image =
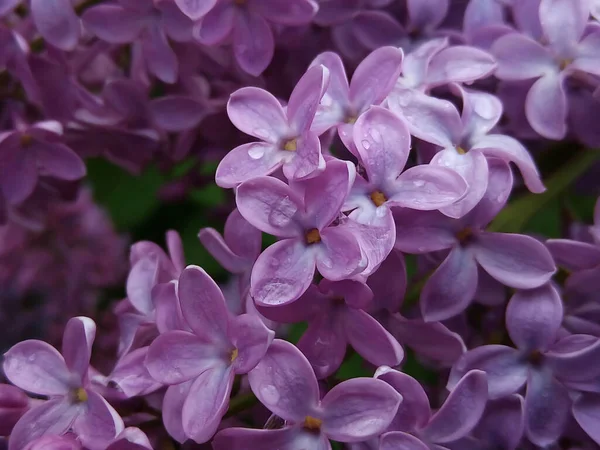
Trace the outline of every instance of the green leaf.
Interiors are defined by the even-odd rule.
[[[164,180],[163,177],[155,167],[150,167],[139,175],[132,175],[124,170],[104,160],[89,160],[87,165],[88,173],[88,181],[92,188],[95,200],[108,210],[118,230],[128,230],[142,223],[152,215],[158,208],[160,204],[157,193]]]
[[[356,353],[354,353],[348,358],[343,362],[340,368],[336,374],[336,378],[340,380],[346,380],[358,377],[371,377],[372,373],[365,367],[364,359]]]
[[[498,215],[489,227],[490,231],[497,231],[518,233],[525,229],[526,225],[543,209],[565,191],[600,158],[600,151],[592,150],[586,150],[578,154],[564,165],[547,180],[546,184],[547,190],[541,194],[528,194],[515,200],[506,206]]]

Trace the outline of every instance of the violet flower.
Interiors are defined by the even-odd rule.
[[[232,94],[227,106],[228,117],[238,129],[263,141],[244,144],[232,150],[221,160],[216,173],[216,183],[222,187],[230,187],[259,176],[268,175],[283,166],[283,172],[289,180],[298,180],[314,176],[325,168],[325,161],[321,153],[321,147],[317,134],[310,129],[320,101],[329,83],[329,71],[321,65],[308,70],[296,85],[285,111],[274,96],[262,89],[251,87],[243,88]]]
[[[517,165],[529,189],[533,192],[539,193],[545,190],[534,162],[527,150],[516,140],[509,136],[497,134],[489,134],[499,121],[502,114],[502,104],[498,99],[490,94],[472,91],[457,87],[463,99],[463,112],[461,117],[450,102],[431,97],[413,90],[405,90],[387,99],[391,110],[407,120],[411,132],[414,136],[441,147],[440,151],[433,156],[431,164],[454,169],[465,178],[469,186],[466,196],[454,204],[440,210],[449,217],[460,218],[471,210],[484,195],[488,182],[488,157],[497,157]]]
[[[413,450],[424,450],[428,449],[437,450],[447,449],[446,444],[450,444],[461,439],[469,434],[478,423],[484,412],[487,400],[487,391],[486,374],[479,370],[472,370],[467,373],[457,382],[439,410],[432,415],[427,395],[419,383],[410,376],[387,367],[380,367],[375,374],[375,378],[384,381],[394,388],[402,396],[403,400],[396,415],[388,428],[388,432],[382,435],[379,450],[385,450],[408,449]]]
[[[321,399],[318,385],[310,364],[298,349],[286,341],[275,340],[261,362],[249,374],[250,385],[255,395],[271,412],[285,420],[287,424],[284,428],[275,430],[228,428],[218,433],[213,442],[214,450],[239,450],[253,448],[268,450],[286,449],[293,450],[331,450],[329,439],[341,442],[356,442],[375,437],[385,430],[394,417],[402,398],[396,391],[383,381],[365,378],[357,378],[345,381],[336,386]]]
[[[403,171],[408,159],[410,147],[410,135],[406,124],[389,111],[380,107],[374,106],[359,117],[353,129],[354,144],[358,154],[359,160],[366,173],[366,179],[357,174],[352,188],[342,208],[343,211],[350,211],[349,217],[360,224],[368,225],[369,229],[364,230],[369,239],[374,232],[373,228],[381,228],[373,242],[361,242],[361,247],[371,250],[367,254],[370,263],[363,274],[368,275],[386,258],[394,245],[395,227],[390,207],[397,206],[420,210],[435,210],[452,205],[466,193],[467,186],[463,178],[454,170],[433,165],[419,165]],[[362,233],[356,233],[359,240],[364,241]]]
[[[6,436],[10,435],[14,426],[19,420],[34,404],[22,390],[14,386],[6,384],[0,384],[0,436]]]
[[[335,373],[342,363],[348,344],[366,360],[375,366],[384,365],[398,366],[404,357],[403,349],[393,336],[374,318],[365,311],[369,307],[374,294],[366,284],[353,280],[333,282],[323,279],[318,286],[313,285],[295,302],[282,306],[258,308],[260,313],[277,322],[289,323],[308,322],[308,328],[300,339],[297,345],[310,362],[318,378],[323,379]]]
[[[549,281],[556,270],[552,257],[542,243],[531,237],[517,234],[486,232],[484,228],[504,206],[512,186],[512,175],[507,163],[497,160],[490,160],[490,180],[485,195],[478,205],[466,216],[457,220],[448,218],[438,212],[426,212],[403,209],[395,213],[397,237],[396,248],[407,253],[421,254],[450,248],[450,253],[428,280],[422,290],[419,304],[424,320],[431,321],[447,319],[463,311],[472,301],[478,285],[478,265],[501,284],[520,289],[530,289],[538,287]]]
[[[257,259],[252,271],[250,293],[258,305],[269,306],[289,303],[299,298],[311,284],[316,268],[325,278],[334,281],[350,278],[366,267],[359,244],[353,231],[343,225],[335,226],[331,225],[340,215],[340,209],[348,194],[355,176],[355,170],[351,163],[330,158],[324,172],[317,177],[289,186],[277,179],[270,177],[259,177],[241,184],[237,190],[236,200],[238,209],[244,218],[258,229],[282,239],[267,248]]]
[[[576,77],[581,73],[600,76],[600,30],[591,29],[589,33],[585,31],[587,26],[590,12],[590,2],[586,0],[542,0],[539,4],[539,22],[546,46],[524,34],[514,33],[503,36],[496,41],[491,50],[498,62],[497,77],[503,80],[520,80],[537,79],[528,93],[525,105],[526,116],[533,129],[546,138],[560,140],[566,135],[567,129],[566,120],[568,107],[565,89],[565,80],[570,77]],[[553,107],[548,107],[549,102]]]
[[[75,317],[66,324],[63,340],[62,356],[55,348],[44,342],[35,340],[24,341],[12,347],[4,356],[3,369],[8,379],[23,390],[48,397],[48,400],[32,408],[23,415],[12,431],[8,450],[20,450],[30,442],[46,434],[63,434],[72,429],[86,446],[93,450],[102,450],[124,428],[122,420],[118,414],[94,388],[88,375],[89,362],[96,329],[95,323],[91,319],[84,317]]]
[[[84,25],[99,38],[109,43],[118,44],[135,43],[141,46],[144,61],[149,72],[165,83],[174,83],[178,80],[179,64],[178,59],[169,42],[168,37],[178,42],[186,42],[192,40],[192,21],[180,11],[176,4],[168,0],[139,0],[135,2],[123,0],[116,4],[100,4],[87,9],[82,16]]]
[[[151,375],[158,381],[169,386],[163,404],[163,419],[168,432],[182,443],[189,437],[199,443],[207,442],[216,431],[227,409],[235,375],[247,373],[254,368],[264,355],[272,340],[274,335],[256,316],[246,314],[236,317],[230,316],[222,293],[214,281],[199,266],[188,266],[180,275],[178,291],[183,316],[192,332],[175,330],[160,335],[150,346],[146,359],[146,366]]]
[[[516,349],[502,345],[485,345],[469,351],[453,367],[449,381],[450,388],[468,371],[475,368],[485,371],[488,377],[488,390],[490,398],[497,399],[519,391],[526,383],[525,408],[525,431],[528,438],[538,446],[546,446],[560,437],[567,423],[571,402],[568,390],[569,386],[576,387],[596,379],[600,373],[600,366],[596,363],[600,345],[598,338],[585,335],[568,335],[560,339],[559,331],[563,316],[562,301],[555,288],[548,284],[536,289],[518,292],[511,298],[506,311],[506,326],[510,337],[516,345]]]
[[[81,33],[81,26],[79,18],[73,8],[72,0],[30,0],[31,15],[38,30],[44,39],[54,46],[66,51],[74,50],[79,41]],[[10,4],[15,5],[15,1],[11,1]]]
[[[44,121],[28,126],[19,124],[15,130],[0,133],[0,187],[4,196],[10,204],[20,203],[29,197],[33,192],[40,177],[52,177],[60,180],[73,181],[78,180],[85,176],[86,170],[84,163],[71,149],[62,143],[63,126],[55,121]]]
[[[314,0],[219,0],[214,7],[199,21],[194,30],[194,36],[201,44],[212,46],[222,43],[229,38],[232,42],[234,55],[239,66],[246,72],[257,77],[265,70],[272,60],[275,46],[271,22],[275,25],[290,26],[308,25],[319,7]]]

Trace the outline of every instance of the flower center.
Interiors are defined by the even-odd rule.
[[[307,244],[311,245],[312,244],[318,243],[321,241],[321,237],[318,229],[314,228],[306,232],[305,237]]]
[[[25,133],[21,135],[20,140],[20,144],[22,148],[29,147],[33,142],[33,137],[30,135]]]
[[[458,146],[456,148],[457,153],[461,155],[463,155],[467,153],[467,151],[463,148],[464,147]]]
[[[473,230],[469,227],[467,227],[463,229],[456,233],[456,237],[459,241],[461,244],[465,244],[473,235]]]
[[[238,358],[239,354],[239,350],[236,348],[231,352],[230,357],[230,362],[232,363]]]
[[[378,207],[384,204],[387,200],[385,194],[378,190],[372,192],[370,196],[371,199],[374,204]]]
[[[304,421],[303,426],[306,430],[316,431],[320,430],[322,424],[322,420],[310,416],[306,416]]]
[[[71,397],[73,402],[76,403],[83,403],[87,401],[88,397],[87,393],[84,388],[80,387],[75,389],[71,392]]]
[[[543,361],[544,357],[542,353],[538,350],[533,350],[528,356],[528,361],[531,365],[536,366],[540,366]]]
[[[293,139],[286,141],[283,147],[284,150],[293,152],[297,150],[297,141],[296,139]]]
[[[347,116],[345,122],[348,124],[355,124],[357,120],[357,117],[353,115],[349,115],[351,116]]]
[[[558,61],[558,64],[561,71],[566,69],[573,61],[572,59],[563,59]]]

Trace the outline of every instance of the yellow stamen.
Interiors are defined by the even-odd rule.
[[[468,227],[463,229],[456,233],[456,236],[458,240],[462,243],[466,242],[473,234],[473,232],[471,228]]]
[[[82,387],[75,389],[72,394],[73,398],[73,400],[77,403],[82,403],[87,401],[88,397],[87,392]]]
[[[31,135],[27,134],[22,134],[20,138],[20,143],[21,147],[26,147],[30,146],[33,142],[33,138]]]
[[[357,120],[357,117],[353,116],[350,116],[346,118],[346,123],[351,124],[355,124]]]
[[[287,141],[284,145],[284,150],[289,151],[296,151],[297,149],[297,143],[296,139],[294,139]]]
[[[318,229],[314,228],[306,232],[305,236],[307,244],[313,244],[317,243],[321,241],[321,237]]]
[[[239,351],[236,347],[231,353],[230,358],[230,362],[233,363],[237,358],[239,354]]]
[[[380,191],[378,190],[371,193],[370,197],[373,203],[378,207],[384,204],[387,200],[386,196]]]
[[[322,420],[310,416],[306,416],[303,426],[306,429],[314,431],[320,430],[322,424]]]
[[[463,155],[467,153],[467,151],[463,148],[459,146],[457,148],[456,146],[457,153],[460,153],[458,154]]]

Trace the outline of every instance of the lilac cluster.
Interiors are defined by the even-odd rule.
[[[600,441],[600,199],[590,226],[568,219],[562,239],[533,234],[506,223],[561,194],[598,159],[591,149],[600,146],[600,2],[596,0],[0,0],[0,295],[1,346],[5,348],[0,389],[0,443],[9,450],[135,450],[168,448],[230,450],[435,450],[598,449]],[[223,206],[228,213],[223,230],[201,228],[198,241],[229,275],[222,280],[187,262],[181,235],[172,229],[165,234],[165,248],[145,239],[130,246],[128,273],[121,238],[86,186],[86,160],[103,158],[138,176],[150,167],[170,179],[160,192],[173,201],[211,183],[204,174],[215,164],[214,182],[231,195]],[[98,303],[98,292],[123,280],[125,297],[107,307]],[[30,295],[44,298],[35,308],[19,303]],[[596,180],[582,187],[600,194]],[[171,179],[183,162],[188,171]],[[546,163],[559,152],[558,165]]]

